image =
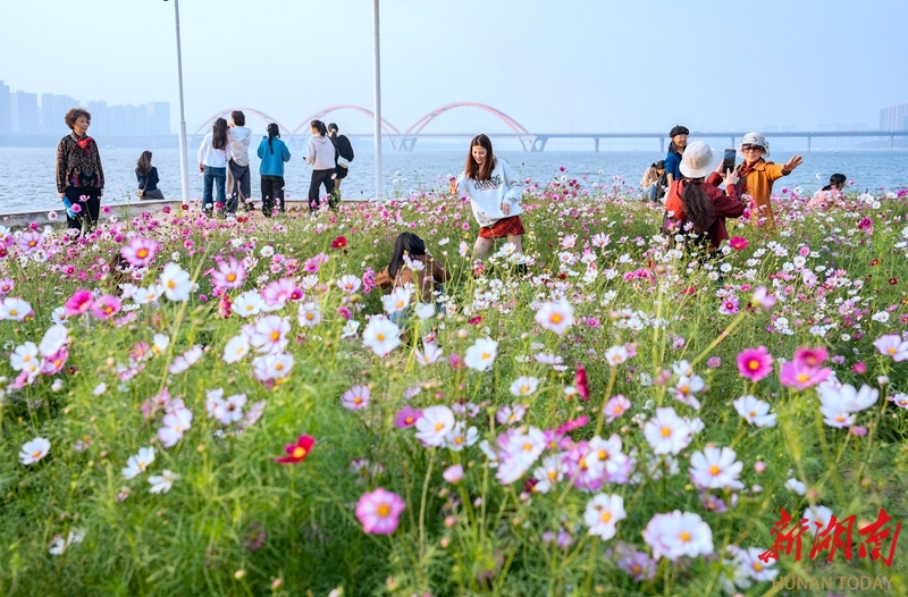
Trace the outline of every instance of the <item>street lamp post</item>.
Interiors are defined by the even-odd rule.
[[[381,199],[382,191],[382,127],[380,76],[380,38],[379,15],[379,0],[373,0],[374,46],[374,132],[375,154],[375,200]]]
[[[181,42],[180,29],[178,0],[174,0],[176,38],[178,83],[179,95],[179,138],[181,162],[182,192],[182,200],[184,204],[188,203],[190,198],[189,185],[188,154],[185,117],[183,85],[181,51]]]

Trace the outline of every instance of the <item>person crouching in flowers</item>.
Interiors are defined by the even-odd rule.
[[[738,174],[733,171],[726,172],[723,181],[719,154],[704,142],[693,142],[685,149],[680,165],[681,179],[671,183],[665,205],[666,213],[663,231],[672,235],[693,232],[699,236],[698,242],[705,243],[708,238],[710,254],[715,254],[722,241],[729,238],[725,222],[726,218],[738,218],[744,213]],[[722,183],[727,188],[724,192],[717,187]]]
[[[449,272],[427,252],[424,241],[418,235],[405,231],[397,236],[390,262],[386,268],[375,277],[375,284],[383,289],[390,289],[412,290],[411,301],[418,300],[429,305],[435,301],[434,292],[442,290],[442,284],[450,278]],[[389,312],[389,320],[400,325],[409,306],[408,301],[406,305],[393,305]]]
[[[518,263],[522,263],[522,250],[521,237],[525,231],[519,215],[522,211],[519,203],[522,192],[522,185],[512,167],[505,161],[494,156],[491,141],[487,135],[481,134],[474,137],[471,141],[464,172],[449,184],[449,193],[455,197],[461,192],[470,199],[473,213],[481,228],[473,250],[472,260],[484,260],[497,238],[507,238],[507,242],[514,245]]]

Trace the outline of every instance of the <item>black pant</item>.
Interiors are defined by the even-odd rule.
[[[329,207],[334,208],[336,204],[336,200],[334,195],[335,187],[333,176],[335,172],[334,168],[322,170],[313,170],[308,196],[310,211],[314,211],[320,206],[319,191],[321,185],[324,184],[328,197]]]
[[[71,218],[67,213],[67,222],[68,228],[80,230],[83,230],[83,219],[86,225],[85,230],[91,230],[98,221],[100,212],[100,197],[101,189],[94,187],[78,187],[68,186],[65,191],[65,195],[75,207],[77,204],[81,209],[76,215],[76,219]],[[85,202],[81,200],[82,197],[89,197]]]
[[[285,182],[283,177],[268,175],[261,175],[261,191],[263,203],[262,211],[265,216],[271,217],[273,208],[277,207],[282,214],[285,210],[284,201],[284,192]]]

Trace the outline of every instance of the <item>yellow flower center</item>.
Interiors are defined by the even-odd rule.
[[[709,471],[710,475],[715,476],[716,476],[720,473],[721,469],[716,465],[714,465],[710,467]]]
[[[603,511],[601,514],[600,518],[602,523],[607,523],[611,520],[612,516],[610,512],[608,511]]]
[[[391,509],[389,505],[384,503],[379,505],[377,509],[377,514],[382,517],[386,517],[390,515]]]
[[[806,373],[802,373],[797,376],[797,381],[801,383],[805,383],[809,378],[810,377]]]
[[[167,287],[171,290],[175,289],[175,284],[173,280],[168,280],[167,285]]]
[[[149,253],[147,249],[142,248],[137,251],[136,254],[140,259],[143,259],[147,257]]]
[[[229,282],[234,282],[237,278],[236,274],[231,272],[226,276],[226,280]]]
[[[561,314],[555,313],[550,317],[550,322],[554,324],[558,324],[562,322],[563,318]]]
[[[748,369],[752,370],[750,371],[755,371],[759,368],[760,364],[757,360],[754,359],[749,361],[748,365]]]
[[[609,454],[606,450],[602,449],[601,448],[598,452],[598,456],[600,461],[604,461],[608,459],[609,455]]]
[[[293,450],[292,454],[293,458],[300,459],[306,456],[307,452],[305,448],[301,446],[296,446]]]
[[[669,437],[671,434],[671,428],[667,427],[663,427],[661,430],[661,435],[664,437]]]
[[[33,458],[37,458],[40,457],[41,453],[41,451],[40,450],[36,450],[32,452],[32,456]]]
[[[486,360],[490,358],[491,356],[492,355],[488,352],[484,352],[483,354],[482,352],[481,358],[482,360]]]
[[[691,536],[688,532],[684,531],[680,534],[680,538],[683,542],[687,542],[691,540]]]
[[[385,340],[385,335],[381,333],[379,333],[376,335],[376,339],[381,342]]]
[[[270,335],[271,340],[274,341],[278,341],[280,337],[280,333],[277,331],[273,331]]]
[[[445,427],[444,423],[440,422],[437,422],[434,427],[434,428],[436,432],[441,431]]]

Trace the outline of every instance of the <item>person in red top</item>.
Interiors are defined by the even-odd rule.
[[[729,238],[725,222],[727,218],[739,218],[744,211],[739,175],[734,171],[728,171],[722,176],[719,154],[703,142],[694,142],[686,147],[679,167],[683,178],[672,183],[665,203],[666,215],[662,229],[668,234],[684,234],[693,232],[699,235],[701,240],[708,239],[711,252],[717,251],[723,241]],[[725,192],[718,188],[721,183],[725,185]]]

